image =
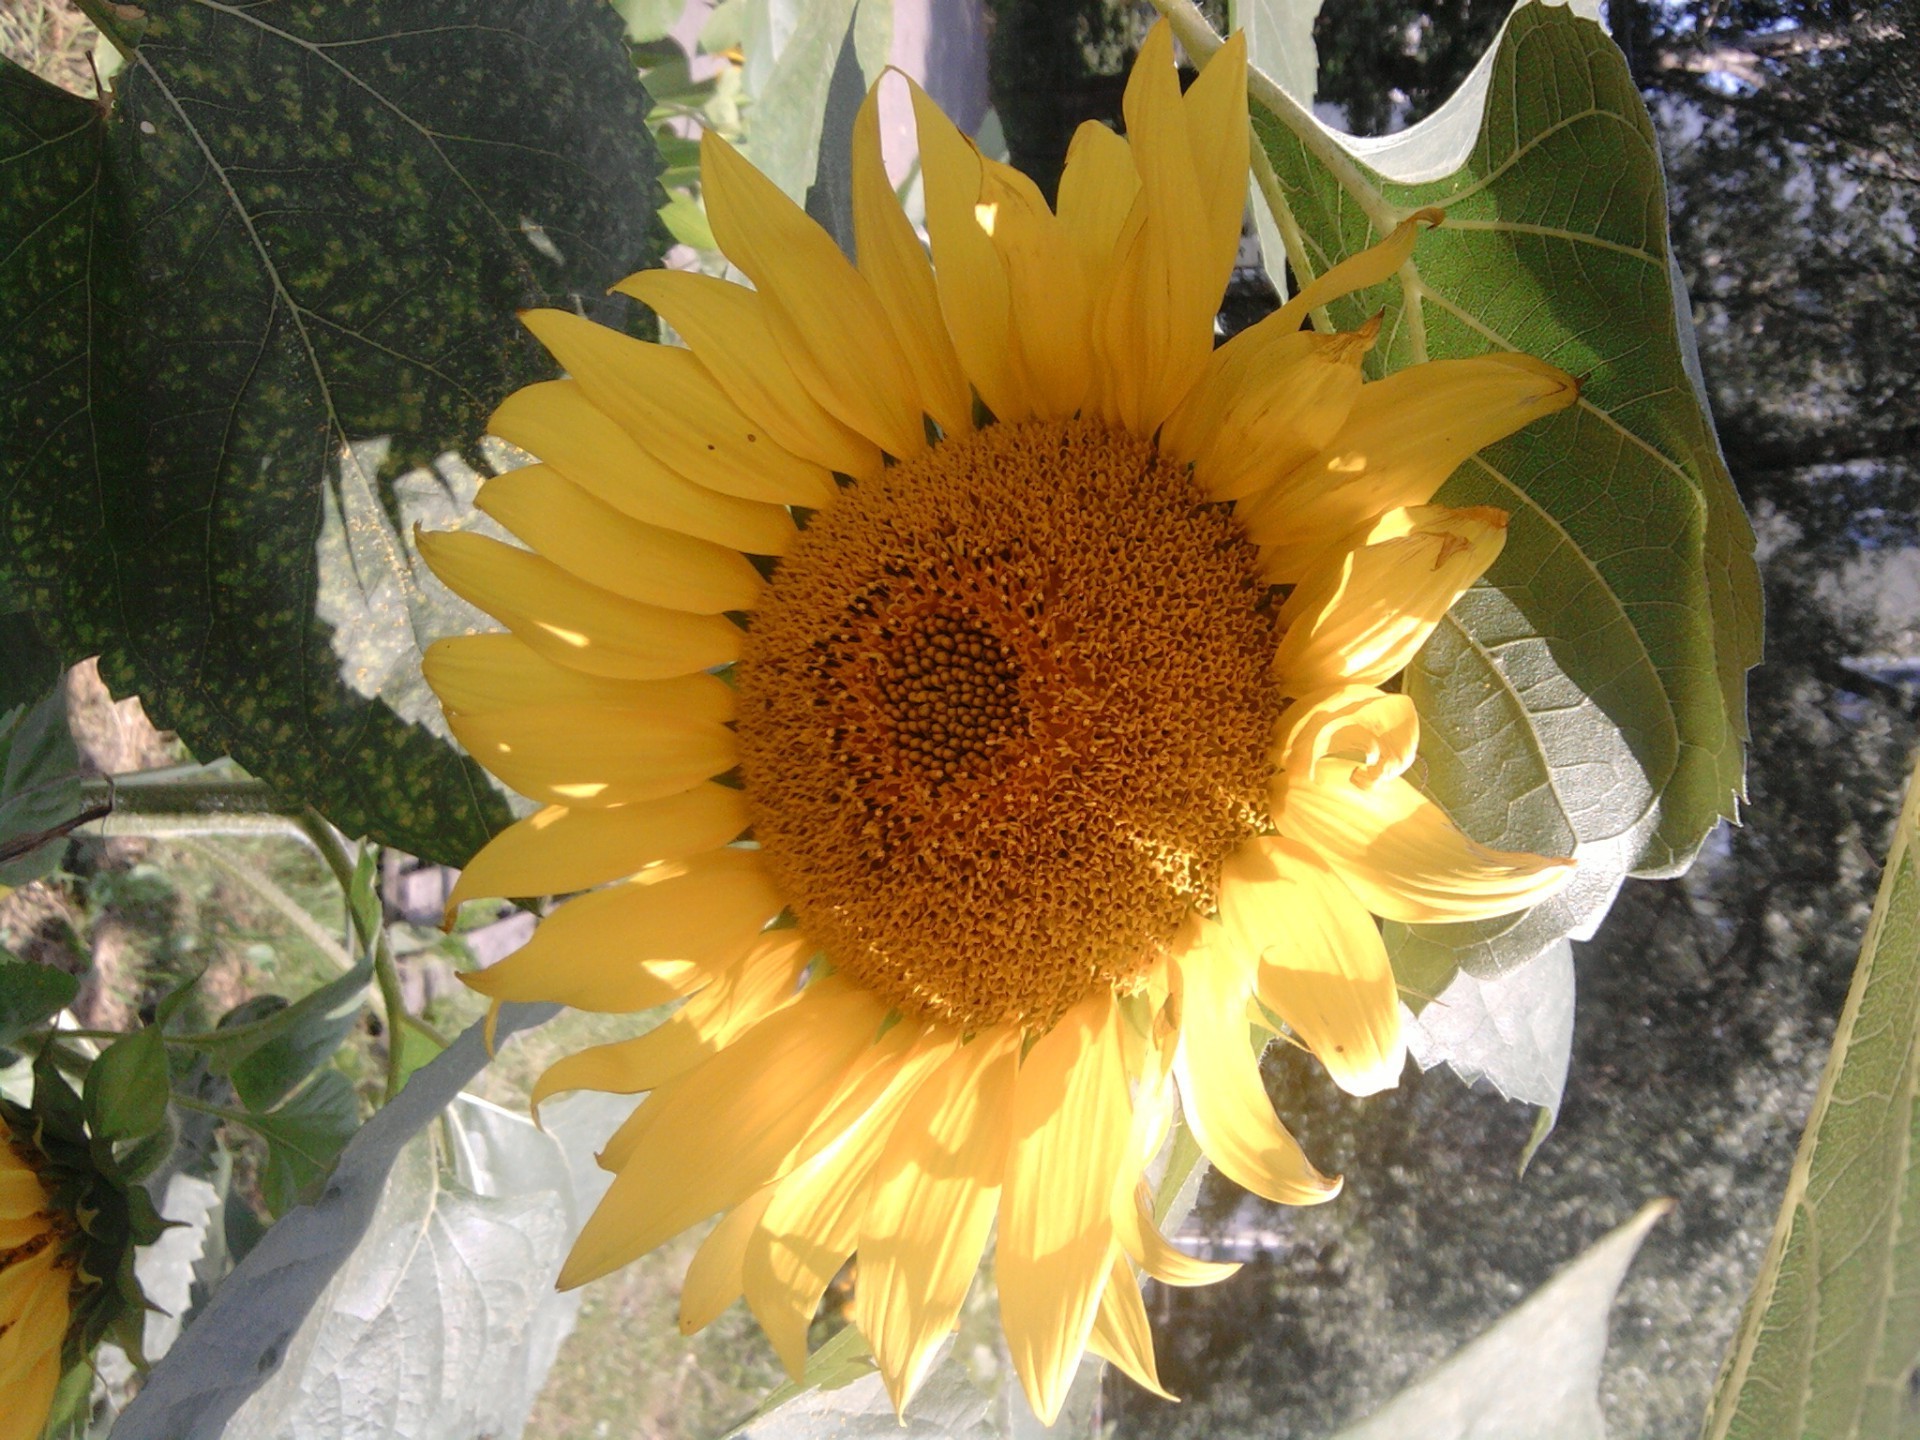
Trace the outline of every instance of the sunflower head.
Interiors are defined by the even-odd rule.
[[[0,1440],[39,1436],[62,1374],[85,1361],[99,1341],[110,1336],[130,1355],[139,1357],[146,1301],[133,1274],[135,1248],[155,1241],[165,1227],[145,1190],[87,1138],[81,1101],[48,1058],[36,1065],[32,1108],[0,1099]]]
[[[487,481],[477,503],[525,544],[455,533],[420,538],[435,573],[507,629],[434,644],[426,668],[458,739],[502,780],[543,805],[475,856],[453,895],[572,893],[524,950],[468,981],[493,1000],[551,1000],[609,1012],[680,1006],[646,1033],[562,1059],[535,1089],[650,1093],[600,1156],[617,1176],[560,1277],[575,1285],[717,1215],[685,1281],[682,1323],[696,1329],[743,1295],[796,1375],[821,1293],[857,1253],[853,1316],[902,1408],[953,1325],[991,1234],[1013,1368],[1048,1422],[1087,1348],[1158,1390],[1139,1277],[1202,1285],[1232,1272],[1181,1253],[1156,1228],[1140,1178],[1178,1110],[1219,1170],[1262,1196],[1305,1205],[1337,1194],[1273,1113],[1250,1038],[1284,1028],[1355,1094],[1395,1084],[1406,1052],[1380,919],[1464,921],[1524,908],[1559,888],[1570,863],[1480,847],[1410,782],[1419,718],[1392,681],[1505,541],[1504,513],[1433,505],[1433,493],[1466,456],[1575,398],[1567,375],[1521,355],[1439,362],[1365,380],[1377,323],[1345,335],[1302,326],[1330,300],[1389,278],[1439,211],[1413,213],[1265,320],[1216,349],[1213,317],[1236,256],[1249,157],[1243,44],[1229,40],[1183,95],[1164,22],[1149,37],[1125,91],[1126,139],[1094,123],[1075,135],[1054,209],[1021,173],[987,159],[914,87],[927,207],[926,246],[894,202],[870,95],[854,134],[855,261],[721,139],[703,141],[703,182],[715,236],[753,285],[654,271],[621,282],[689,343],[647,345],[557,311],[527,317],[569,375],[511,396],[490,427],[541,462]]]

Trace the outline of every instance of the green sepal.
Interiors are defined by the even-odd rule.
[[[131,1146],[117,1158],[111,1141],[96,1141],[87,1128],[88,1105],[61,1071],[58,1049],[49,1043],[34,1063],[34,1101],[31,1108],[0,1098],[0,1133],[35,1170],[48,1196],[47,1209],[72,1278],[69,1321],[61,1355],[64,1368],[85,1367],[96,1346],[110,1334],[137,1361],[148,1303],[135,1276],[135,1248],[155,1241],[168,1226],[130,1171],[142,1167],[149,1172],[171,1149],[162,1100],[162,1124],[151,1133],[156,1144]]]

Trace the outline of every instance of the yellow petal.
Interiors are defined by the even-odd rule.
[[[885,1011],[868,993],[828,978],[669,1088],[652,1093],[628,1123],[639,1135],[607,1192],[582,1231],[560,1275],[558,1285],[566,1290],[612,1271],[710,1215],[737,1204],[755,1190],[784,1176],[797,1146],[843,1079],[847,1067],[871,1043]]]
[[[595,406],[615,420],[646,451],[681,476],[714,491],[748,500],[819,507],[831,502],[836,488],[830,472],[782,448],[725,395],[702,364],[686,349],[639,341],[577,315],[557,310],[523,311],[522,321],[571,375]]]
[[[766,314],[766,299],[751,289],[693,271],[654,269],[634,274],[613,287],[655,310],[686,342],[735,404],[748,416],[761,423],[776,442],[798,456],[833,471],[862,479],[878,472],[881,465],[880,447],[831,416],[802,386],[776,340]]]
[[[1338,434],[1362,388],[1362,363],[1378,329],[1377,320],[1357,332],[1325,335],[1302,331],[1260,351],[1235,349],[1248,331],[1216,350],[1200,380],[1164,429],[1161,448],[1170,456],[1193,460],[1195,479],[1214,500],[1239,500],[1313,457]]]
[[[681,1288],[679,1325],[682,1335],[690,1335],[706,1327],[743,1294],[742,1264],[745,1246],[773,1193],[771,1186],[760,1191],[728,1212],[705,1238],[690,1263]]]
[[[1127,1255],[1154,1279],[1172,1286],[1189,1288],[1218,1283],[1236,1273],[1242,1266],[1237,1262],[1217,1262],[1190,1256],[1180,1251],[1162,1234],[1152,1216],[1150,1193],[1144,1181],[1136,1185],[1131,1200],[1121,1199],[1116,1202],[1115,1215],[1116,1237]]]
[[[1411,698],[1403,694],[1388,694],[1367,686],[1345,686],[1299,698],[1282,714],[1270,753],[1276,772],[1309,776],[1319,761],[1333,755],[1360,763],[1360,783],[1367,784],[1402,774],[1416,757],[1419,736],[1418,717]]]
[[[1379,242],[1346,259],[1306,284],[1298,293],[1271,316],[1249,329],[1268,328],[1273,335],[1296,332],[1312,312],[1348,294],[1385,282],[1411,257],[1421,226],[1433,227],[1444,223],[1445,212],[1431,207],[1420,210],[1402,221]]]
[[[1031,416],[1027,384],[1012,338],[1009,285],[1002,260],[981,220],[981,207],[989,202],[983,161],[972,141],[962,135],[918,85],[909,80],[922,161],[927,223],[941,314],[967,377],[989,410],[1001,421],[1017,421]]]
[[[1283,833],[1304,841],[1325,858],[1372,913],[1411,924],[1487,919],[1529,907],[1553,895],[1573,876],[1574,861],[1490,849],[1461,833],[1443,811],[1402,778],[1386,778],[1369,785],[1357,782],[1358,765],[1344,759],[1321,760],[1310,779],[1287,777],[1276,788],[1275,817]]]
[[[1138,1384],[1163,1399],[1176,1400],[1160,1383],[1153,1351],[1151,1331],[1139,1288],[1124,1258],[1116,1254],[1089,1339],[1089,1348],[1114,1364]]]
[[[1110,387],[1102,400],[1107,419],[1137,435],[1151,435],[1200,377],[1211,353],[1214,318],[1235,257],[1232,249],[1216,252],[1220,197],[1203,193],[1174,66],[1170,29],[1163,19],[1151,29],[1130,75],[1123,102],[1130,146],[1143,189],[1123,230],[1109,288],[1094,319],[1095,344]],[[1244,192],[1231,203],[1236,218],[1243,206]]]
[[[727,664],[739,657],[741,632],[725,617],[691,615],[628,600],[589,584],[542,557],[475,534],[416,532],[420,553],[435,575],[458,595],[503,621],[521,640],[549,661],[592,674],[621,679],[664,679]]]
[[[739,958],[785,904],[755,851],[727,848],[642,874],[637,880],[572,899],[544,920],[528,944],[491,967],[462,977],[478,993],[500,1000],[542,1000],[613,1013],[640,1011],[685,995]]]
[[[1180,1039],[1174,1067],[1188,1125],[1210,1160],[1237,1185],[1280,1203],[1305,1205],[1325,1202],[1338,1194],[1341,1181],[1322,1176],[1308,1160],[1295,1139],[1281,1126],[1265,1091],[1246,1016],[1252,984],[1252,956],[1241,952],[1210,921],[1197,927],[1203,938],[1190,946],[1176,960],[1181,978]]]
[[[702,193],[716,238],[729,259],[748,275],[767,302],[768,319],[789,363],[820,405],[888,453],[904,459],[926,448],[922,407],[907,360],[873,291],[822,228],[713,130],[706,131],[701,140]]]
[[[0,1142],[0,1219],[15,1219],[37,1214],[48,1205],[48,1196],[35,1171],[17,1161],[9,1163],[13,1153],[10,1146]]]
[[[1257,956],[1256,994],[1318,1056],[1335,1082],[1348,1093],[1364,1096],[1397,1086],[1407,1054],[1390,960],[1372,915],[1347,886],[1306,845],[1280,837],[1265,837],[1246,843],[1225,862],[1220,882],[1219,903],[1222,923],[1244,952]]]
[[[858,267],[887,315],[927,411],[946,435],[963,435],[972,428],[972,400],[965,375],[942,316],[933,272],[922,244],[901,209],[885,169],[879,130],[878,84],[870,89],[855,120],[852,153],[852,199]]]
[[[606,503],[639,520],[752,554],[785,554],[798,532],[783,506],[721,494],[691,482],[645,451],[615,420],[596,407],[575,380],[561,380],[527,386],[509,397],[489,419],[489,432],[537,456]]]
[[[47,1230],[46,1218],[38,1214],[8,1218],[0,1218],[0,1252],[12,1249],[35,1239]],[[0,1271],[0,1276],[4,1275],[6,1271]]]
[[[59,1251],[51,1244],[35,1255],[5,1268],[18,1272],[22,1293],[8,1325],[0,1330],[0,1392],[10,1403],[36,1377],[48,1351],[57,1357],[69,1316],[68,1285],[63,1282],[63,1274],[53,1263]]]
[[[870,1199],[872,1175],[903,1109],[912,1102],[923,1079],[952,1046],[937,1040],[929,1047],[925,1042],[895,1059],[879,1096],[834,1139],[780,1182],[764,1218],[746,1247],[744,1277],[747,1300],[791,1378],[803,1378],[807,1356],[807,1333],[823,1293],[857,1245]],[[861,1285],[866,1284],[863,1255]]]
[[[1039,418],[1064,419],[1078,412],[1092,377],[1088,364],[1090,292],[1086,273],[1074,243],[1031,180],[1014,168],[991,161],[983,163],[986,203],[994,208],[995,222],[991,237],[1007,275],[1011,327],[1031,389],[1032,413]]]
[[[1058,213],[1061,226],[1078,253],[1088,281],[1090,307],[1101,304],[1115,260],[1116,245],[1140,192],[1140,180],[1127,142],[1098,121],[1087,120],[1077,128],[1068,149],[1058,193]]]
[[[798,981],[815,948],[796,930],[770,932],[715,980],[690,997],[678,1011],[642,1035],[581,1050],[554,1062],[538,1079],[529,1101],[533,1111],[554,1094],[584,1089],[616,1094],[636,1094],[663,1086],[718,1051],[761,1020],[798,999]]]
[[[743,792],[716,784],[702,784],[678,794],[655,800],[609,808],[547,807],[501,831],[465,865],[447,901],[448,924],[463,901],[484,896],[535,897],[576,891],[633,874],[656,861],[678,859],[714,850],[737,838],[750,824]]]
[[[1214,54],[1182,96],[1189,150],[1193,158],[1202,207],[1192,218],[1197,263],[1217,277],[1218,292],[1223,292],[1237,257],[1248,194],[1250,137],[1246,91],[1247,55],[1244,31],[1233,33]]]
[[[0,1266],[0,1326],[10,1325],[15,1317],[25,1313],[44,1291],[53,1290],[64,1292],[55,1264],[58,1254],[57,1244],[49,1242],[33,1254]],[[42,1213],[32,1216],[32,1227],[22,1239],[9,1244],[8,1250],[47,1235],[50,1228],[49,1218]]]
[[[521,793],[548,804],[599,806],[623,805],[678,794],[732,768],[738,759],[734,735],[726,726],[653,707],[617,708],[567,704],[526,706],[517,709],[449,716],[449,725],[457,739],[477,761]]]
[[[952,1329],[976,1271],[999,1198],[1011,1120],[1018,1032],[1003,1026],[960,1046],[922,1085],[898,1121],[877,1168],[859,1241],[860,1279],[855,1296],[854,1319],[873,1350],[897,1412],[903,1409],[923,1379],[937,1345]]]
[[[1250,538],[1262,546],[1263,573],[1277,581],[1295,581],[1318,554],[1387,509],[1425,505],[1453,471],[1478,450],[1578,400],[1578,382],[1558,369],[1523,354],[1501,354],[1415,365],[1361,388],[1342,429],[1319,455],[1273,483],[1235,511]]]
[[[489,633],[438,640],[428,647],[423,658],[423,672],[446,711],[471,713],[514,708],[531,703],[575,703],[615,705],[667,706],[690,717],[720,722],[732,720],[737,712],[733,688],[711,674],[692,674],[660,680],[626,680],[591,674],[543,659],[538,652],[511,633]]]
[[[1003,1324],[1013,1364],[1037,1416],[1048,1425],[1056,1419],[1087,1339],[1109,1268],[1113,1226],[1111,1203],[1127,1153],[1132,1115],[1120,1035],[1121,1017],[1112,994],[1103,990],[1072,1008],[1027,1054],[1019,1070],[1012,1106],[1012,1132],[1000,1212],[996,1268]]]
[[[633,519],[603,503],[547,466],[529,466],[500,475],[484,483],[474,503],[533,549],[580,578],[630,600],[700,614],[749,610],[757,603],[766,583],[738,551]]]
[[[41,1348],[23,1353],[24,1363],[19,1371],[0,1380],[5,1385],[6,1407],[0,1414],[0,1440],[38,1440],[47,1419],[62,1371],[58,1334],[66,1328],[66,1317],[62,1314],[52,1341]]]
[[[1282,608],[1279,619],[1288,627],[1275,655],[1272,669],[1283,693],[1297,695],[1345,683],[1376,686],[1406,667],[1459,594],[1479,578],[1498,555],[1506,536],[1506,513],[1488,508],[1454,509],[1430,505],[1416,512],[1409,534],[1361,546],[1326,563],[1304,579]]]

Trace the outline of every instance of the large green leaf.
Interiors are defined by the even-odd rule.
[[[1523,962],[1566,933],[1590,933],[1626,874],[1677,874],[1743,792],[1744,673],[1759,657],[1760,595],[1749,530],[1689,369],[1690,330],[1668,248],[1662,175],[1654,133],[1622,57],[1598,26],[1567,8],[1529,3],[1512,14],[1495,48],[1458,94],[1429,120],[1384,140],[1356,141],[1328,130],[1282,89],[1256,74],[1251,86],[1257,174],[1298,273],[1310,276],[1377,241],[1397,221],[1427,206],[1446,213],[1395,278],[1328,308],[1342,329],[1384,312],[1382,337],[1369,362],[1377,375],[1430,359],[1515,350],[1543,357],[1583,379],[1580,403],[1469,460],[1440,491],[1444,503],[1496,505],[1512,514],[1506,549],[1487,579],[1459,602],[1405,680],[1423,715],[1424,784],[1476,838],[1508,848],[1578,856],[1582,871],[1573,886],[1526,916],[1475,926],[1392,928],[1399,961],[1428,984],[1460,963],[1489,974]],[[1184,0],[1163,0],[1191,50],[1208,48],[1203,22]]]
[[[1920,1369],[1920,1176],[1913,1154],[1920,1099],[1920,856],[1920,771],[1910,785],[1852,983],[1762,1270],[1719,1385],[1706,1431],[1711,1440],[1770,1440],[1776,1436],[1818,1435],[1831,1440],[1887,1440],[1916,1433],[1914,1378]]]
[[[395,1160],[408,1141],[437,1117],[490,1058],[485,1022],[476,1022],[352,1136],[313,1203],[296,1207],[270,1227],[223,1282],[180,1341],[154,1369],[113,1429],[118,1440],[218,1440],[232,1415],[283,1364],[302,1325],[339,1270],[363,1240],[385,1194]],[[492,1038],[500,1043],[518,1030],[551,1019],[556,1007],[509,1005],[501,1012]]]
[[[19,588],[68,657],[101,650],[104,675],[203,755],[227,752],[289,795],[315,802],[343,827],[434,857],[461,860],[507,815],[501,799],[447,741],[417,672],[420,646],[476,619],[426,576],[407,536],[411,519],[455,516],[472,474],[435,458],[471,447],[489,411],[509,390],[553,371],[513,318],[527,304],[571,304],[609,315],[603,287],[656,257],[646,96],[633,77],[617,19],[603,0],[393,0],[353,5],[152,0],[108,118],[9,69],[0,78],[0,447],[0,492]]]

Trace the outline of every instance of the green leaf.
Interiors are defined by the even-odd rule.
[[[0,592],[0,713],[19,705],[31,704],[59,682],[62,668],[57,655],[40,637],[29,616],[23,612],[4,613],[7,596]],[[0,570],[0,586],[5,584],[4,572]]]
[[[445,1047],[437,1040],[411,1023],[403,1023],[398,1028],[394,1041],[400,1046],[399,1075],[402,1086],[415,1073],[443,1053]]]
[[[633,42],[646,42],[660,39],[665,36],[679,18],[684,5],[683,0],[612,0],[612,8],[625,24],[627,36]]]
[[[158,1132],[165,1123],[171,1083],[163,1039],[156,1029],[148,1028],[123,1036],[109,1044],[88,1069],[82,1090],[88,1127],[96,1146],[139,1140]]]
[[[1375,242],[1398,220],[1430,205],[1446,212],[1397,277],[1328,308],[1341,329],[1382,313],[1384,328],[1368,364],[1379,375],[1424,360],[1518,350],[1547,360],[1584,379],[1579,403],[1470,459],[1439,492],[1444,504],[1496,506],[1512,514],[1505,550],[1486,580],[1461,599],[1404,680],[1422,715],[1426,787],[1475,838],[1506,848],[1578,856],[1581,873],[1565,892],[1525,915],[1483,924],[1390,929],[1397,963],[1430,975],[1459,963],[1486,975],[1519,965],[1565,934],[1591,933],[1626,874],[1678,874],[1743,791],[1744,673],[1759,657],[1760,593],[1751,535],[1685,357],[1690,332],[1668,245],[1662,176],[1654,133],[1622,56],[1598,26],[1567,8],[1531,3],[1514,11],[1492,53],[1452,100],[1427,121],[1382,140],[1356,141],[1329,131],[1270,80],[1250,82],[1258,175],[1298,273],[1310,277]],[[1190,50],[1209,48],[1203,24],[1184,0],[1164,0]]]
[[[703,24],[698,36],[698,47],[704,54],[715,55],[742,44],[749,0],[721,0],[714,7]]]
[[[396,1156],[410,1138],[436,1117],[489,1060],[483,1022],[477,1022],[393,1100],[377,1112],[346,1146],[320,1200],[283,1217],[248,1247],[245,1256],[115,1423],[116,1440],[180,1440],[183,1436],[220,1435],[229,1417],[277,1370],[308,1313],[367,1230],[386,1188]],[[498,1017],[498,1040],[552,1017],[556,1007],[508,1005]],[[250,1212],[242,1205],[228,1207],[230,1234]]]
[[[22,962],[0,949],[0,1047],[8,1047],[29,1031],[71,1004],[78,992],[78,981],[71,975],[46,965]]]
[[[1584,1252],[1486,1332],[1400,1393],[1367,1419],[1340,1431],[1334,1440],[1588,1440],[1604,1440],[1606,1431],[1597,1395],[1612,1303],[1627,1269],[1651,1226],[1672,1208],[1672,1201],[1654,1201]],[[1779,1440],[1801,1432],[1781,1430]]]
[[[324,1069],[304,1088],[274,1112],[248,1115],[246,1123],[268,1143],[268,1159],[262,1178],[262,1193],[269,1211],[279,1217],[300,1198],[302,1191],[328,1174],[342,1149],[361,1126],[358,1099],[350,1082],[338,1070]]]
[[[310,801],[342,826],[438,859],[464,860],[509,814],[498,794],[452,747],[417,666],[424,643],[479,622],[425,573],[406,533],[415,518],[441,524],[464,515],[472,474],[446,456],[471,448],[502,396],[555,370],[514,319],[519,307],[554,303],[615,317],[605,285],[656,258],[647,98],[626,56],[619,22],[602,0],[533,0],[506,10],[485,0],[394,0],[345,7],[151,0],[142,43],[119,76],[112,119],[6,71],[0,120],[0,257],[24,239],[33,253],[0,282],[0,505],[19,562],[14,580],[65,656],[102,651],[104,678],[203,755],[230,754],[289,797]]]
[[[552,1281],[585,1209],[576,1203],[569,1159],[560,1142],[523,1119],[462,1095],[445,1113],[455,1164],[443,1170],[432,1134],[418,1134],[399,1155],[367,1232],[287,1349],[281,1368],[234,1417],[227,1433],[299,1440],[336,1440],[344,1413],[365,1418],[350,1432],[359,1440],[449,1440],[518,1434],[580,1299],[553,1291]]]
[[[0,57],[0,522],[20,476],[36,465],[78,463],[92,445],[87,409],[96,377],[88,343],[92,305],[116,309],[123,296],[129,250],[113,220],[114,187],[105,170],[106,125],[103,110]],[[18,557],[0,529],[0,607],[12,629],[31,606]],[[0,711],[44,691],[56,676],[47,674],[22,694],[28,676],[0,662]],[[96,234],[115,243],[97,249],[90,243]]]
[[[61,850],[59,842],[82,812],[78,758],[67,723],[64,696],[57,686],[32,706],[18,706],[0,715],[0,886],[20,886],[53,870]]]
[[[372,977],[371,960],[292,1003],[277,995],[257,996],[232,1010],[208,1039],[211,1069],[228,1075],[243,1103],[253,1112],[270,1109],[331,1058],[358,1022],[362,997]],[[230,1046],[219,1045],[223,1029],[235,1032]]]
[[[1913,1434],[1913,1380],[1920,1364],[1920,1223],[1920,1168],[1914,1165],[1915,1122],[1920,1116],[1920,969],[1920,776],[1909,786],[1852,982],[1763,1265],[1716,1392],[1705,1434],[1711,1440],[1770,1440],[1773,1436],[1808,1435],[1864,1440]]]
[[[745,87],[754,98],[748,150],[755,165],[799,203],[814,182],[829,88],[839,51],[852,23],[855,0],[749,0],[744,26]]]

